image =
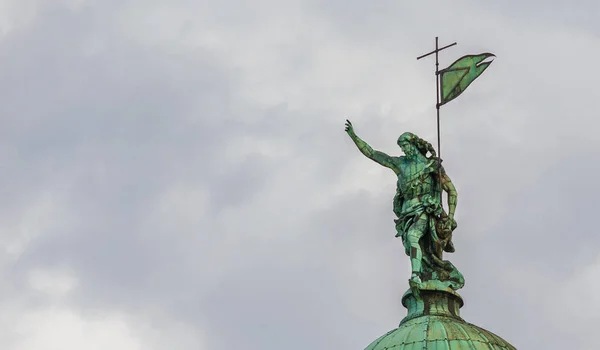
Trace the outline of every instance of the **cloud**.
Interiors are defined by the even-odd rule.
[[[43,348],[48,349],[73,349],[77,348],[96,349],[104,349],[108,347],[121,350],[134,350],[142,348],[138,340],[130,336],[127,324],[117,316],[104,317],[100,320],[85,320],[75,313],[64,310],[54,310],[50,309],[31,313],[23,315],[17,320],[15,330],[19,335],[20,340],[11,347],[20,350],[30,350]]]
[[[395,183],[394,174],[363,158],[343,132],[344,119],[351,118],[359,135],[379,150],[397,155],[396,139],[403,130],[435,141],[434,61],[414,59],[432,48],[435,34],[443,44],[458,41],[458,45],[441,53],[441,66],[466,53],[493,51],[497,61],[459,98],[442,108],[442,157],[459,192],[457,250],[450,258],[466,276],[464,318],[502,336],[519,348],[554,348],[561,344],[580,349],[591,348],[593,337],[576,326],[580,322],[594,322],[593,276],[598,257],[592,219],[598,171],[595,105],[597,73],[582,66],[581,59],[598,55],[598,28],[591,22],[578,22],[524,9],[513,15],[507,5],[472,2],[377,3],[326,1],[197,2],[183,1],[139,1],[1,2],[0,83],[0,159],[4,181],[0,182],[0,266],[4,332],[0,332],[0,345],[9,349],[108,347],[127,349],[193,349],[360,348],[397,325],[405,313],[399,299],[407,287],[408,261],[394,232],[391,207]],[[572,19],[595,8],[590,3],[564,15]],[[546,338],[549,330],[565,337]],[[585,304],[587,314],[574,312]]]
[[[56,271],[32,270],[29,274],[29,282],[32,288],[32,289],[55,296],[63,296],[76,287],[77,280],[68,274],[61,271]]]

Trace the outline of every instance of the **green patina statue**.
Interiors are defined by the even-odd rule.
[[[396,238],[401,236],[406,254],[410,257],[412,272],[409,282],[411,287],[443,289],[449,288],[456,290],[464,287],[464,279],[461,273],[448,261],[442,259],[443,251],[451,253],[455,251],[452,241],[452,232],[457,226],[454,216],[457,202],[457,192],[430,143],[409,132],[402,133],[397,142],[405,156],[395,157],[373,149],[355,134],[352,124],[347,120],[345,130],[361,152],[370,159],[394,171],[397,176],[397,188],[393,203],[393,210],[396,215]],[[448,212],[442,207],[442,191],[447,192]]]

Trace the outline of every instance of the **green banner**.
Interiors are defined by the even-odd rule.
[[[457,97],[478,77],[485,71],[492,61],[482,62],[487,58],[496,56],[488,52],[477,55],[467,55],[462,57],[457,60],[447,68],[440,71],[440,106],[452,100]]]

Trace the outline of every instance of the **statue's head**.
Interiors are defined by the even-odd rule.
[[[407,158],[411,158],[415,157],[418,151],[417,146],[416,148],[415,141],[419,138],[411,132],[404,132],[398,139],[397,143],[403,151]]]

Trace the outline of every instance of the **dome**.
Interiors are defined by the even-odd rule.
[[[408,310],[408,314],[401,322],[399,327],[383,335],[368,346],[365,350],[414,350],[419,349],[452,350],[468,349],[473,350],[481,349],[492,350],[516,350],[516,348],[498,336],[491,332],[464,321],[459,315],[459,310],[463,303],[462,298],[455,292],[451,290],[442,291],[436,290],[420,290],[417,298],[410,289],[402,298],[402,303]]]
[[[514,350],[515,348],[504,340],[496,335],[486,330],[471,324],[459,321],[450,317],[438,316],[424,316],[410,320],[376,340],[365,349],[368,350],[383,350],[434,349],[438,350],[455,349],[459,349]]]

